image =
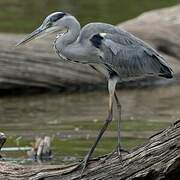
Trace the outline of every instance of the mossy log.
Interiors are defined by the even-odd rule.
[[[147,142],[138,147],[131,150],[129,154],[123,155],[122,161],[115,155],[107,160],[103,162],[104,157],[100,157],[95,159],[91,161],[87,169],[82,177],[83,180],[136,180],[176,180],[180,179],[180,120],[179,120],[166,129],[159,132],[150,137]],[[15,165],[9,164],[5,162],[0,162],[0,179],[5,179],[22,180],[26,179],[33,180],[71,180],[79,179],[82,168],[77,168],[78,163],[73,164],[65,166],[61,165],[37,166],[27,166]]]
[[[59,58],[54,52],[52,46],[54,36],[46,39],[39,39],[24,47],[19,48],[15,48],[16,43],[22,39],[26,35],[20,35],[1,33],[0,36],[0,90],[5,89],[16,89],[23,88],[23,89],[32,87],[46,89],[56,89],[60,90],[67,89],[71,90],[81,88],[97,87],[105,82],[104,78],[97,73],[87,65],[66,63],[62,63]],[[159,52],[163,54],[172,67],[175,72],[175,78],[179,83],[180,65],[179,59],[180,57],[180,28],[179,24],[180,10],[180,5],[173,7],[145,13],[134,19],[121,24],[120,26],[146,41],[156,48]],[[155,83],[156,84],[174,82],[174,80],[167,80],[162,78],[154,81],[139,81],[133,84],[136,86]]]

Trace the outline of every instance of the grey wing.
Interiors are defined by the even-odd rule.
[[[118,33],[114,34],[99,33],[100,38],[101,36],[101,42],[100,40],[98,49],[99,48],[101,52],[102,56],[101,58],[103,62],[102,63],[106,64],[107,67],[115,72],[119,77],[123,79],[136,77],[147,76],[153,76],[151,75],[161,76],[167,78],[172,78],[172,70],[168,64],[165,61],[162,56],[161,56],[152,48],[146,44],[142,41],[128,33],[119,35]]]

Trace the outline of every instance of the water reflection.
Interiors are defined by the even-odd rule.
[[[55,155],[52,163],[59,163],[60,159],[63,163],[65,159],[73,159],[82,157],[87,151],[97,134],[107,113],[108,97],[107,91],[96,91],[94,92],[65,94],[53,94],[53,93],[29,96],[9,97],[0,97],[0,109],[1,117],[0,121],[1,125],[1,129],[9,138],[6,146],[16,146],[15,139],[20,136],[22,136],[20,144],[21,146],[30,144],[35,137],[41,135],[48,135],[53,137],[53,147]],[[148,137],[152,134],[180,117],[180,100],[180,86],[165,86],[163,87],[141,89],[122,89],[117,92],[123,107],[122,117],[123,121],[122,128],[123,142],[124,146],[128,148],[132,147],[136,144],[143,142],[144,138]],[[103,142],[97,147],[96,156],[103,152],[106,153],[111,151],[116,142],[116,121],[114,121],[109,129],[106,133]],[[21,153],[10,153],[9,157],[20,155],[24,157],[26,155]]]
[[[98,91],[93,92],[82,93],[62,94],[53,94],[53,93],[38,95],[27,96],[13,97],[1,97],[0,102],[1,123],[5,124],[9,123],[14,124],[35,123],[41,122],[42,124],[46,122],[67,121],[71,121],[80,120],[86,121],[94,119],[104,119],[106,115],[108,102],[108,95],[107,91]],[[137,119],[151,119],[158,120],[163,118],[163,120],[175,120],[180,114],[179,110],[180,100],[180,86],[164,86],[166,87],[161,87],[149,89],[126,89],[118,90],[118,95],[120,99],[123,106],[123,119],[128,119],[133,117]]]

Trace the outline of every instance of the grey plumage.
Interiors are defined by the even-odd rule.
[[[73,42],[65,47],[63,47],[62,43],[58,43],[63,41],[63,38],[56,42],[56,47],[60,49],[59,53],[71,61],[90,64],[101,71],[108,79],[110,76],[107,77],[107,73],[104,73],[105,70],[100,70],[99,67],[104,68],[109,71],[113,71],[119,76],[119,80],[126,80],[140,77],[145,76],[162,76],[168,78],[172,78],[172,70],[162,57],[151,47],[142,41],[126,31],[105,23],[90,23],[82,28],[81,32],[75,33],[76,37]],[[74,31],[73,26],[70,31]],[[74,26],[80,26],[75,23]],[[79,34],[79,36],[76,35]]]
[[[125,80],[131,78],[136,78],[140,76],[151,76],[153,75],[158,76],[162,76],[168,78],[172,78],[172,70],[168,64],[165,61],[161,55],[151,47],[144,42],[126,31],[108,24],[96,23],[91,23],[85,26],[82,30],[79,39],[79,43],[81,43],[86,39],[90,39],[90,40],[94,37],[98,35],[102,37],[102,39],[97,39],[100,52],[102,52],[101,54],[100,61],[97,57],[99,63],[107,66],[117,73],[121,80]],[[101,43],[99,46],[99,41]],[[103,36],[100,35],[103,34]]]
[[[103,134],[112,120],[113,114],[113,99],[115,98],[119,114],[118,125],[118,143],[116,151],[115,151],[121,159],[120,132],[121,106],[115,91],[116,83],[119,81],[125,81],[131,79],[135,79],[144,76],[161,76],[167,78],[172,78],[172,70],[161,55],[151,47],[141,40],[126,31],[109,24],[101,23],[91,23],[85,26],[81,29],[79,22],[71,14],[60,12],[56,12],[47,17],[39,28],[34,31],[18,44],[19,45],[24,44],[37,37],[42,36],[48,33],[57,32],[59,33],[54,43],[54,48],[59,57],[64,61],[87,64],[104,74],[108,80],[109,102],[108,115],[104,124],[98,135],[96,140],[87,155],[82,162],[84,164],[82,172],[83,172],[91,156]]]
[[[63,32],[63,35],[58,37],[55,41],[54,46],[56,51],[61,59],[66,61],[84,63],[88,64],[104,74],[109,79],[111,74],[117,75],[120,81],[126,80],[133,79],[144,76],[161,76],[167,78],[172,78],[172,70],[161,55],[151,47],[141,40],[124,30],[105,23],[90,23],[86,25],[81,29],[80,25],[76,18],[69,14],[64,12],[57,12],[50,15],[46,18],[41,26],[26,38],[18,44],[23,44],[27,42],[33,38],[43,34],[44,33],[59,32]]]

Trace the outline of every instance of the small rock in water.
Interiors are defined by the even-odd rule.
[[[77,127],[73,129],[75,130],[74,131],[78,132],[79,130],[79,128]]]
[[[86,134],[86,139],[88,140],[90,138],[90,134]]]
[[[95,123],[98,122],[98,119],[93,119],[94,124]]]
[[[67,162],[76,161],[76,157],[72,156],[65,156],[63,160],[65,162]]]

